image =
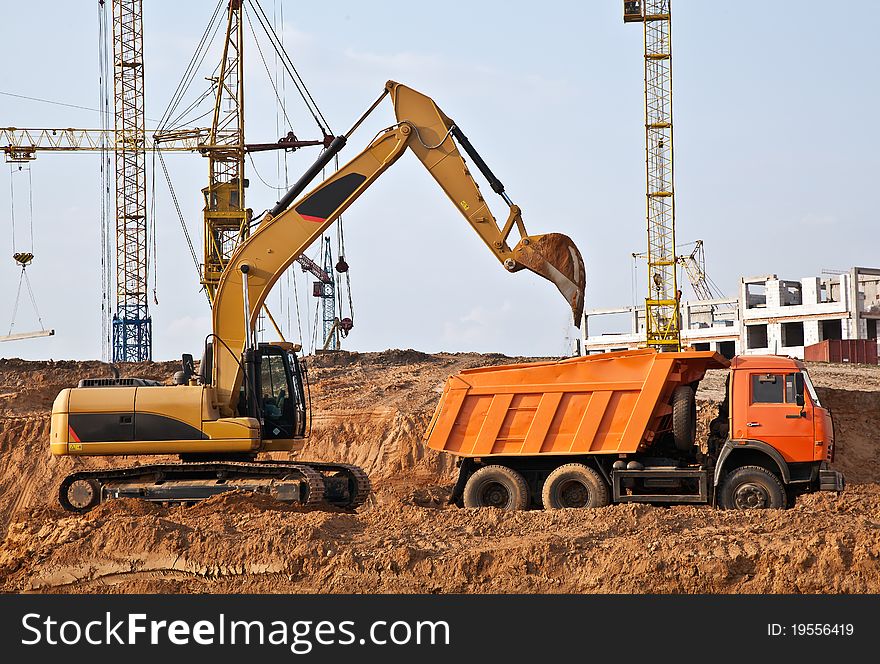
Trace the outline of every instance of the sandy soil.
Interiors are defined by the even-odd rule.
[[[844,495],[818,494],[801,498],[793,510],[750,513],[723,512],[709,507],[621,505],[590,511],[505,513],[493,510],[461,510],[445,505],[453,477],[452,460],[422,447],[420,440],[446,377],[464,368],[515,361],[500,355],[454,354],[428,355],[411,350],[364,354],[347,353],[309,358],[314,424],[303,458],[355,462],[369,471],[377,493],[358,513],[303,511],[247,496],[225,495],[190,508],[168,508],[124,500],[104,505],[81,517],[56,508],[57,484],[73,468],[112,465],[120,460],[52,458],[48,451],[48,413],[57,391],[86,376],[110,374],[101,363],[0,361],[0,592],[811,592],[880,592],[880,447],[875,440],[880,424],[880,371],[879,367],[810,365],[821,398],[834,412],[838,434],[837,464],[850,482]],[[723,391],[723,375],[706,378],[699,393],[701,423],[709,422]],[[177,367],[175,363],[123,366],[124,374],[167,379]]]

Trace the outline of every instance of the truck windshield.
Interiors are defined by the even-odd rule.
[[[820,407],[822,406],[816,391],[812,383],[808,373],[804,370],[803,375],[805,384],[814,405]]]

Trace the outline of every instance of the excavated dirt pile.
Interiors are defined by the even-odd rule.
[[[227,493],[193,507],[163,507],[128,500],[108,503],[81,517],[57,508],[57,485],[74,468],[108,466],[121,460],[53,458],[48,451],[48,414],[57,391],[87,376],[111,375],[107,366],[97,362],[31,362],[0,359],[0,592],[753,592],[880,593],[880,418],[880,368],[812,365],[809,370],[837,424],[837,467],[848,475],[848,489],[840,496],[825,493],[802,497],[792,510],[743,513],[688,506],[667,508],[628,504],[596,510],[506,513],[494,510],[462,510],[445,505],[455,473],[451,460],[423,448],[421,438],[447,376],[465,368],[518,361],[499,355],[455,354],[428,355],[411,350],[376,353],[342,353],[309,358],[314,430],[302,458],[358,463],[370,473],[377,495],[357,513],[310,511],[278,505],[258,497]],[[702,426],[710,420],[723,394],[723,374],[708,375],[698,394]],[[123,365],[123,374],[168,380],[177,364]]]

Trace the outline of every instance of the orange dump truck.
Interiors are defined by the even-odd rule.
[[[829,468],[835,454],[831,413],[821,405],[803,362],[781,356],[742,356],[729,361],[717,353],[701,351],[665,352],[643,349],[560,360],[467,370],[448,379],[427,433],[426,446],[460,457],[459,476],[451,500],[466,507],[494,506],[503,509],[597,507],[615,502],[712,503],[728,509],[781,508],[791,505],[799,494],[819,490],[843,491],[843,474]],[[704,441],[697,442],[695,391],[708,369],[727,370],[726,395]]]

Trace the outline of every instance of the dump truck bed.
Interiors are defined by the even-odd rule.
[[[569,359],[466,370],[448,379],[427,433],[426,445],[432,449],[466,457],[632,453],[645,451],[657,435],[668,429],[671,412],[670,400],[675,387],[698,382],[708,369],[726,369],[730,363],[720,354],[709,351],[658,352],[652,349],[638,349]]]

